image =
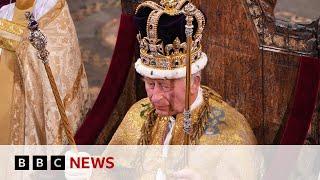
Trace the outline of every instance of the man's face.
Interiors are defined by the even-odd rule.
[[[156,110],[156,113],[161,116],[169,116],[177,114],[183,112],[185,107],[185,93],[186,89],[185,82],[185,78],[170,80],[144,78],[145,86],[147,94],[153,106]],[[195,98],[199,85],[200,84],[194,84],[194,82],[190,89],[191,95],[191,103]]]

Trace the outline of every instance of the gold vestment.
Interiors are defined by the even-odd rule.
[[[257,143],[254,135],[248,123],[243,115],[242,115],[232,107],[220,99],[222,98],[209,88],[202,86],[204,99],[202,104],[191,111],[192,122],[193,126],[193,133],[192,135],[193,139],[192,144],[208,145],[219,144],[223,145],[234,144],[255,144]],[[163,144],[168,132],[169,117],[161,117],[156,115],[154,123],[148,123],[148,117],[154,110],[148,98],[145,98],[134,104],[127,113],[109,144],[114,145],[132,145],[141,144],[141,139],[142,139],[149,134],[150,136],[148,144],[157,145]],[[174,127],[170,144],[175,145],[180,145],[184,144],[183,113],[176,115]],[[147,132],[145,126],[152,126]]]

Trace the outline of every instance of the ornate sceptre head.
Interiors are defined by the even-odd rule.
[[[48,61],[49,52],[46,48],[47,42],[47,40],[45,36],[39,29],[39,25],[37,21],[35,19],[32,13],[28,12],[25,15],[28,21],[28,28],[30,31],[30,33],[29,40],[32,45],[38,52],[38,57],[45,65]]]
[[[140,57],[135,65],[136,71],[143,76],[155,79],[171,79],[186,78],[186,85],[184,121],[184,130],[187,138],[192,134],[192,127],[190,111],[190,93],[191,75],[200,71],[204,68],[207,62],[207,58],[206,54],[202,52],[201,43],[202,35],[205,25],[205,18],[202,12],[198,9],[188,0],[161,0],[160,4],[150,1],[146,1],[142,3],[136,8],[135,19],[139,33],[137,36],[140,46]],[[185,144],[189,144],[189,140],[186,140]]]

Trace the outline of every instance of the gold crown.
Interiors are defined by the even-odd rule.
[[[152,10],[148,17],[146,29],[147,33],[147,37],[142,37],[140,31],[137,37],[140,47],[140,55],[141,61],[143,65],[157,69],[162,69],[169,70],[184,67],[186,63],[187,53],[187,42],[182,42],[177,36],[172,44],[168,44],[164,46],[162,39],[158,39],[158,32],[157,34],[159,20],[162,15],[167,15],[172,16],[184,14],[187,17],[191,17],[196,19],[198,26],[195,34],[192,38],[191,57],[193,63],[200,59],[202,53],[201,48],[201,43],[202,33],[204,29],[205,25],[205,18],[202,12],[198,9],[191,3],[187,0],[161,0],[160,5],[156,3],[151,1],[147,1],[139,5],[136,10],[136,15],[140,9],[144,7],[148,7],[152,9]]]

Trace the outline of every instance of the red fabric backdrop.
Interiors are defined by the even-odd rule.
[[[293,104],[293,108],[292,108],[286,125],[282,136],[280,144],[292,145],[297,144],[304,144],[312,119],[312,116],[316,105],[317,95],[319,90],[320,68],[320,59],[307,57],[301,57],[300,60],[299,74],[298,75]]]
[[[135,47],[136,41],[136,37],[137,31],[133,21],[133,16],[124,14],[122,14],[116,43],[110,66],[104,83],[96,101],[92,109],[87,116],[84,122],[77,132],[75,136],[75,140],[77,144],[94,144],[96,140],[113,111],[121,94],[125,84],[134,54]]]

